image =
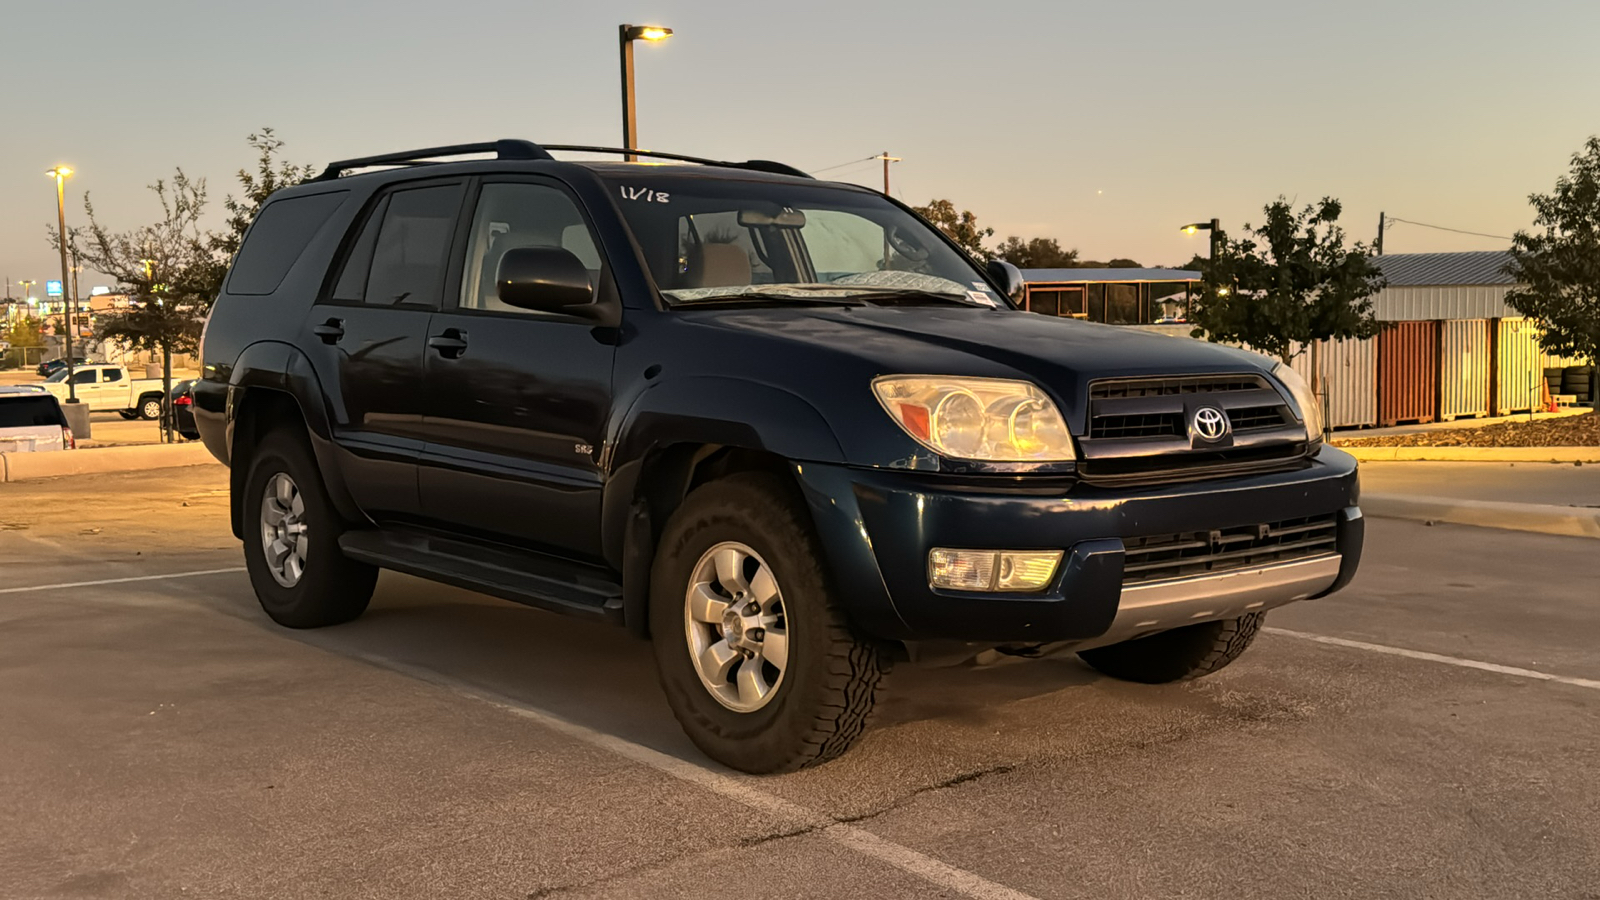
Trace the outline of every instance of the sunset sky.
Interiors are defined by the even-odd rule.
[[[1215,216],[1234,229],[1280,193],[1303,203],[1328,194],[1342,199],[1351,237],[1371,242],[1379,214],[1498,236],[1529,226],[1528,192],[1549,190],[1585,137],[1600,131],[1600,2],[1389,0],[1385,2],[897,2],[723,3],[658,0],[643,2],[388,3],[62,2],[9,1],[0,15],[7,64],[0,75],[0,274],[12,283],[60,277],[44,228],[55,223],[54,188],[43,171],[60,161],[79,170],[68,186],[68,225],[82,223],[82,192],[90,192],[105,225],[129,228],[160,214],[145,185],[179,168],[209,180],[217,222],[235,170],[253,162],[244,136],[267,124],[288,142],[287,158],[306,162],[502,136],[555,143],[620,143],[616,24],[667,24],[675,37],[637,50],[641,144],[650,148],[723,158],[778,158],[826,177],[880,184],[876,163],[830,168],[886,150],[905,159],[893,171],[893,193],[911,204],[946,196],[1004,235],[1055,237],[1089,257],[1129,256],[1149,265],[1181,264],[1205,242],[1179,233],[1180,224]],[[1388,252],[1501,249],[1507,241],[1396,224],[1386,240]]]

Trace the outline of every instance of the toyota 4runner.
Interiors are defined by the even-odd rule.
[[[644,154],[690,164],[556,161],[549,151],[624,152],[506,140],[334,162],[318,179],[273,194],[250,228],[207,324],[193,409],[202,440],[231,470],[232,524],[261,604],[274,621],[297,629],[349,622],[365,610],[382,567],[538,607],[615,623],[651,638],[669,705],[695,744],[714,759],[751,773],[787,770],[839,755],[863,732],[890,660],[948,651],[1071,652],[1111,676],[1156,684],[1215,672],[1246,649],[1269,608],[1338,591],[1356,572],[1363,536],[1355,461],[1323,442],[1316,402],[1293,370],[1246,351],[1020,311],[1021,273],[1005,262],[982,267],[903,205],[859,186],[821,183],[785,165]]]

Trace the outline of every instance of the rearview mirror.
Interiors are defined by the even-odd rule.
[[[498,266],[496,278],[497,297],[502,302],[518,308],[555,312],[571,311],[571,307],[587,305],[594,301],[594,293],[588,270],[575,254],[564,249],[553,247],[512,248],[504,253]]]
[[[1020,269],[1007,261],[997,259],[989,261],[987,265],[987,272],[991,279],[997,283],[1011,300],[1019,305],[1022,303],[1025,283]]]
[[[806,226],[806,215],[800,210],[786,209],[774,214],[758,210],[745,209],[739,211],[737,218],[738,224],[742,227],[761,227],[800,228]]]

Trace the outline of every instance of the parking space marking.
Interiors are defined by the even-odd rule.
[[[570,721],[559,715],[461,683],[435,671],[370,654],[357,654],[360,658],[374,665],[431,683],[602,749],[779,818],[798,831],[804,830],[950,891],[979,900],[1038,900],[1033,897],[879,836],[857,826],[844,823],[756,787],[745,777],[667,754],[626,739]]]
[[[1533,670],[1415,650],[1271,627],[1263,627],[1262,632],[1287,636],[1335,646],[1362,650],[1396,656],[1519,677],[1560,683],[1600,691],[1600,681],[1552,674]]]
[[[245,567],[237,567],[119,578],[77,582],[4,588],[0,588],[0,594],[8,594],[117,584],[185,578],[218,574],[229,574],[245,572]]]

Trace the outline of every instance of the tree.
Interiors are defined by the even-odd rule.
[[[1336,225],[1342,205],[1328,197],[1295,213],[1289,201],[1282,197],[1264,207],[1265,223],[1258,229],[1245,224],[1246,237],[1237,241],[1218,233],[1216,258],[1203,262],[1201,291],[1192,308],[1193,336],[1218,341],[1238,341],[1288,362],[1296,355],[1292,345],[1313,346],[1318,340],[1371,337],[1378,332],[1371,296],[1383,287],[1383,278],[1362,242],[1346,249],[1344,231]],[[1313,364],[1313,388],[1320,380]]]
[[[1024,242],[1019,236],[1010,236],[994,248],[993,257],[1008,261],[1020,268],[1070,268],[1077,264],[1079,254],[1076,249],[1068,250],[1062,248],[1057,239],[1037,237]]]
[[[254,173],[242,168],[235,174],[243,193],[238,197],[229,194],[222,203],[229,215],[225,228],[207,235],[205,243],[214,256],[203,271],[195,274],[201,278],[203,293],[214,299],[220,292],[230,264],[242,243],[244,235],[269,196],[278,190],[305,182],[316,175],[316,167],[285,162],[278,157],[285,142],[277,138],[272,127],[263,127],[259,133],[249,134],[247,144],[257,152],[256,169]]]
[[[934,199],[925,206],[912,207],[914,211],[930,222],[976,260],[985,261],[992,256],[983,246],[983,241],[994,234],[994,228],[978,228],[974,213],[965,210],[957,213],[953,203],[946,199]]]
[[[32,316],[23,316],[13,320],[10,326],[0,331],[0,340],[10,345],[9,352],[0,356],[0,366],[13,364],[19,366],[26,365],[26,349],[41,347],[43,343],[43,327],[39,319]]]
[[[1545,230],[1540,234],[1517,231],[1506,270],[1520,283],[1506,295],[1506,303],[1544,328],[1541,344],[1550,352],[1585,358],[1592,364],[1600,360],[1600,137],[1590,137],[1582,151],[1571,156],[1571,173],[1558,179],[1552,194],[1530,194],[1529,201],[1536,213],[1534,223]]]
[[[207,203],[205,179],[191,179],[179,168],[170,183],[159,180],[149,188],[157,195],[162,211],[161,221],[122,232],[110,232],[99,222],[89,194],[85,193],[84,206],[89,223],[80,255],[85,266],[111,276],[133,298],[129,309],[102,318],[97,334],[98,338],[116,340],[138,349],[162,354],[164,397],[171,394],[171,355],[197,352],[199,334],[214,294],[216,258],[198,224]],[[170,416],[163,416],[164,438],[171,440]]]

